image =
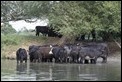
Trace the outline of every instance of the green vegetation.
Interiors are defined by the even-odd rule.
[[[16,33],[16,30],[8,23],[4,23],[2,27],[1,28],[1,33],[4,34],[9,34]]]
[[[35,32],[20,32],[22,33],[7,34],[6,35],[2,34],[1,35],[1,55],[2,53],[1,57],[4,58],[15,58],[17,49],[21,47],[26,49],[27,51],[29,47],[31,45],[36,45],[51,44],[56,44],[59,40],[59,38],[49,37],[45,37],[40,35],[39,37],[37,36],[35,36]]]
[[[16,53],[17,49],[21,47],[26,49],[27,51],[29,47],[31,45],[37,45],[52,44],[59,44],[57,43],[61,41],[60,40],[59,38],[49,37],[45,37],[40,35],[39,37],[35,36],[35,32],[20,32],[22,33],[7,34],[6,35],[2,34],[1,35],[1,58],[11,58],[15,59],[16,55]],[[111,52],[112,54],[117,51],[121,49],[115,44],[115,42],[111,43],[108,43],[111,50]]]
[[[54,29],[58,31],[62,34],[67,38],[71,39],[75,39],[75,37],[80,35],[81,34],[85,34],[83,33],[89,34],[92,29],[96,29],[97,33],[97,36],[102,37],[103,40],[111,40],[111,37],[117,38],[115,37],[121,37],[121,1],[79,1],[81,2],[77,1],[2,1],[1,3],[2,21],[16,20],[20,20],[22,19],[28,21],[28,19],[36,18],[41,19],[48,19],[49,25],[53,26]]]
[[[13,28],[5,22],[21,20],[25,20],[27,22],[33,22],[33,21],[29,19],[39,19],[43,20],[47,19],[48,21],[48,25],[52,27],[57,31],[64,35],[59,41],[60,44],[67,42],[65,41],[73,43],[77,36],[78,36],[85,33],[88,34],[90,33],[92,29],[95,29],[97,34],[95,35],[99,38],[96,39],[102,38],[105,42],[106,41],[110,40],[111,41],[114,39],[119,39],[121,42],[121,1],[1,1],[1,20],[6,26],[3,28],[1,28],[2,43],[1,48],[4,50],[1,52],[6,52],[7,48],[10,47],[8,48],[12,51],[11,49],[16,49],[14,52],[17,50],[18,47],[23,47],[23,45],[26,45],[26,49],[27,49],[29,45],[36,44],[46,44],[52,42],[53,42],[57,43],[58,41],[53,38],[54,39],[50,38],[42,37],[42,36],[37,38],[35,35],[35,34],[36,33],[32,34],[26,30],[17,34]],[[19,46],[15,48],[13,48],[11,47],[14,46]]]

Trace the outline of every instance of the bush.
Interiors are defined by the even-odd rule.
[[[9,33],[13,34],[11,33],[16,33],[16,30],[13,28],[12,27],[9,23],[5,23],[1,28],[1,33],[6,34],[11,34]]]
[[[5,44],[6,46],[11,45],[17,45],[21,40],[20,38],[19,40],[19,36],[17,39],[17,35],[12,34],[14,35],[11,34],[7,34],[5,35],[1,34],[1,49]]]

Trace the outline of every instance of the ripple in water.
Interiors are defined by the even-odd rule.
[[[96,76],[96,74],[79,74],[79,79],[82,80],[93,81],[97,81],[98,79]]]

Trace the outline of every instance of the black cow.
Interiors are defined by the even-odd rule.
[[[96,63],[96,60],[98,56],[102,55],[102,52],[96,49],[87,47],[81,47],[81,51],[80,49],[79,54],[80,62],[82,63],[84,63],[82,62],[87,63],[85,62],[90,63],[87,61],[91,60],[91,63]]]
[[[19,48],[16,52],[16,56],[17,62],[18,64],[20,60],[20,63],[22,63],[24,59],[25,63],[27,62],[27,53],[25,49],[21,48]]]
[[[35,27],[36,31],[36,36],[39,36],[40,31],[44,36],[48,35],[49,30],[47,26],[37,26]]]
[[[94,29],[92,29],[90,33],[88,35],[88,41],[90,37],[90,35],[92,35],[92,41],[96,41],[96,30]],[[76,41],[84,41],[85,39],[85,35],[86,37],[87,33],[83,34],[79,35],[81,36],[76,37]]]
[[[103,61],[101,62],[106,63],[107,62],[107,58],[109,51],[107,44],[103,43],[99,43],[95,44],[97,43],[91,43],[93,44],[90,43],[85,46],[81,46],[81,48],[79,52],[79,55],[82,62],[83,64],[83,62],[85,59],[85,58],[89,60],[91,60],[91,63],[96,63],[98,57],[99,59],[99,57],[103,58]],[[89,57],[90,58],[88,58],[88,57]],[[86,58],[86,57],[87,57],[87,58]]]
[[[39,47],[41,46],[31,45],[33,46],[29,46],[29,50],[30,62],[36,62],[38,59],[38,63],[39,61],[40,63],[41,55],[39,52]]]
[[[57,32],[52,28],[49,28],[48,35],[50,37],[57,37],[61,38],[62,36],[63,35]]]
[[[35,27],[36,31],[36,36],[39,36],[40,31],[44,36],[48,35],[50,37],[57,37],[61,38],[62,36],[62,35],[54,30],[54,29],[47,26],[37,26]]]
[[[80,46],[76,45],[72,45],[74,46],[71,46],[71,51],[69,56],[71,57],[72,61],[70,62],[78,63],[79,55]]]
[[[53,57],[54,58],[56,63],[61,62],[61,63],[66,62],[67,54],[66,50],[62,47],[58,46],[57,47],[53,47],[52,49]]]

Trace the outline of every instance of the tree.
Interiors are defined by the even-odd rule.
[[[115,33],[120,32],[121,26],[121,7],[121,3],[117,1],[84,1],[79,2],[75,1],[70,1],[68,2],[62,1],[57,3],[52,7],[52,11],[50,17],[48,18],[50,23],[54,24],[54,26],[56,25],[60,28],[60,32],[61,32],[65,35],[66,35],[71,38],[73,38],[70,36],[74,36],[75,37],[79,35],[79,34],[90,33],[91,30],[94,29],[98,32],[96,33],[100,33],[102,34],[98,36],[100,36],[104,39],[102,40],[109,40],[110,38],[111,33]]]
[[[110,36],[111,33],[114,33],[115,35],[121,31],[121,1],[2,1],[1,6],[2,9],[1,10],[2,15],[1,20],[17,20],[22,19],[28,21],[29,21],[28,19],[36,18],[43,19],[48,19],[49,21],[49,25],[50,25],[57,31],[58,31],[66,37],[62,39],[69,39],[69,41],[75,40],[75,37],[79,36],[81,34],[89,34],[93,28],[94,29],[95,29],[97,33],[101,33],[103,34],[98,36],[100,36],[104,39],[108,39],[104,36],[109,35],[106,37]]]
[[[21,20],[25,20],[27,22],[34,22],[29,20],[29,19],[33,19],[34,18],[39,19],[37,18],[42,19],[40,18],[44,19],[45,18],[44,16],[46,12],[47,14],[49,9],[50,11],[50,5],[47,3],[51,3],[48,1],[1,1],[1,21],[3,22],[14,21]]]

